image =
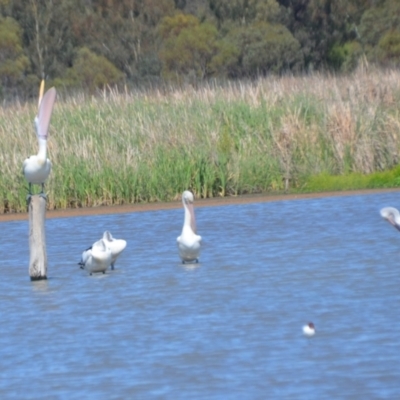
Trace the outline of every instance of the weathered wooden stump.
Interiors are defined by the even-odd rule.
[[[47,255],[46,250],[45,227],[46,199],[42,196],[38,195],[32,195],[30,199],[28,207],[29,213],[29,243],[30,253],[29,274],[32,281],[47,279]]]

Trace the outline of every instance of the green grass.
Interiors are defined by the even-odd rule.
[[[96,97],[82,95],[71,97],[58,96],[51,123],[48,155],[54,166],[46,186],[49,209],[161,201],[177,199],[186,188],[192,190],[196,197],[213,197],[265,192],[276,193],[284,191],[286,179],[292,192],[314,192],[369,188],[396,187],[400,185],[400,173],[398,168],[400,140],[400,117],[397,101],[400,96],[400,72],[360,71],[350,77],[337,77],[317,75],[260,79],[256,82],[205,86],[196,89],[185,87],[129,93],[107,91]],[[22,175],[22,164],[25,157],[38,151],[33,125],[37,104],[9,104],[0,109],[0,161],[3,169],[0,178],[0,213],[26,211],[27,184]]]
[[[352,173],[339,176],[334,176],[326,174],[322,174],[310,177],[304,184],[302,190],[312,192],[337,191],[345,190],[366,189],[378,189],[400,187],[400,166],[399,166],[387,171],[377,172],[365,175],[358,173]]]

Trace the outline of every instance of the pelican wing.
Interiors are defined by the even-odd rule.
[[[47,139],[49,126],[53,108],[55,102],[56,96],[56,91],[54,87],[53,87],[47,91],[43,97],[40,103],[39,111],[38,115],[35,119],[36,126],[36,130],[38,137],[42,138]]]

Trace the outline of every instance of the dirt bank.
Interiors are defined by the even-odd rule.
[[[195,201],[195,207],[205,207],[264,202],[280,201],[285,200],[295,200],[313,198],[322,198],[339,196],[362,195],[390,192],[400,192],[400,189],[381,189],[379,190],[362,190],[318,193],[270,195],[265,194],[257,195],[246,195],[234,197],[230,197],[206,199],[200,199]],[[58,218],[82,216],[140,212],[156,210],[164,210],[180,208],[182,206],[180,201],[162,202],[153,203],[133,204],[118,206],[103,206],[87,208],[56,210],[47,211],[46,218]],[[8,214],[0,214],[0,222],[23,220],[28,220],[28,213],[12,213]]]

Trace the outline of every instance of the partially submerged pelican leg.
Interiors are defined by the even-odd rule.
[[[111,270],[114,270],[114,263],[111,263]]]
[[[199,263],[199,261],[196,257],[196,259],[190,260],[182,260],[182,264],[188,264],[186,263],[190,264],[195,263]]]

